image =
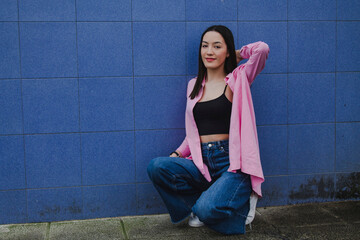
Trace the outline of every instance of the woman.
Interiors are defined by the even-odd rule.
[[[195,227],[206,225],[216,231],[226,234],[234,234],[245,233],[245,222],[249,215],[248,223],[252,220],[255,212],[256,198],[250,212],[249,200],[252,192],[254,196],[261,196],[261,184],[264,180],[260,161],[254,112],[251,97],[250,86],[254,79],[264,67],[269,51],[268,45],[262,42],[258,42],[247,45],[235,51],[233,35],[227,27],[219,25],[209,27],[202,35],[199,50],[199,68],[197,77],[189,81],[187,91],[187,103],[185,116],[186,136],[182,144],[168,157],[161,157],[153,159],[148,166],[148,174],[158,192],[164,201],[171,217],[172,222],[176,223],[186,219],[190,214],[189,225]],[[237,67],[237,63],[248,58],[247,62]]]

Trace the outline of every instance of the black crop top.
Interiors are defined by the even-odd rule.
[[[197,102],[194,107],[193,110],[194,117],[197,127],[199,131],[199,135],[222,134],[229,134],[232,103],[229,101],[225,95],[227,85],[226,84],[223,94],[217,98],[207,101],[201,102]]]

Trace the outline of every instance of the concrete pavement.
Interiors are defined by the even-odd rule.
[[[252,230],[248,226],[246,235],[237,235],[227,236],[214,232],[206,227],[196,228],[189,227],[186,222],[174,225],[167,214],[99,219],[69,221],[45,223],[20,224],[6,225],[0,225],[0,240],[87,240],[91,239],[102,240],[128,239],[185,240],[195,240],[199,239],[203,240],[214,239],[263,239],[265,240],[280,239],[284,240],[289,239],[324,239],[328,240],[347,239],[360,239],[360,201],[348,201],[344,202],[317,203],[277,207],[257,208],[258,213],[252,225]]]

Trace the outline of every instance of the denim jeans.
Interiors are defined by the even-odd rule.
[[[252,191],[251,185],[250,176],[239,171],[236,173],[228,172],[229,160],[228,139],[223,141],[211,142],[201,144],[203,160],[209,169],[212,181],[208,182],[203,176],[191,160],[174,157],[159,157],[152,160],[149,164],[147,170],[150,178],[163,200],[169,212],[172,222],[176,223],[184,220],[193,212],[198,216],[200,220],[213,230],[226,234],[236,234],[245,233],[245,222],[249,209],[249,198]]]

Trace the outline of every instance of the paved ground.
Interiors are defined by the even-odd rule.
[[[280,239],[284,240],[289,239],[324,239],[328,240],[337,239],[360,239],[360,201],[310,204],[277,207],[259,208],[256,210],[262,215],[257,215],[252,225],[252,229],[247,228],[247,233],[244,235],[236,235],[228,236],[222,235],[211,230],[206,227],[196,228],[189,227],[186,223],[182,223],[175,225],[171,224],[169,217],[167,214],[159,215],[140,216],[89,220],[26,224],[0,225],[0,240],[56,240],[87,240],[92,239],[99,240],[132,239],[144,239],[169,240],[171,239],[188,240],[229,239],[260,239],[265,240]]]

